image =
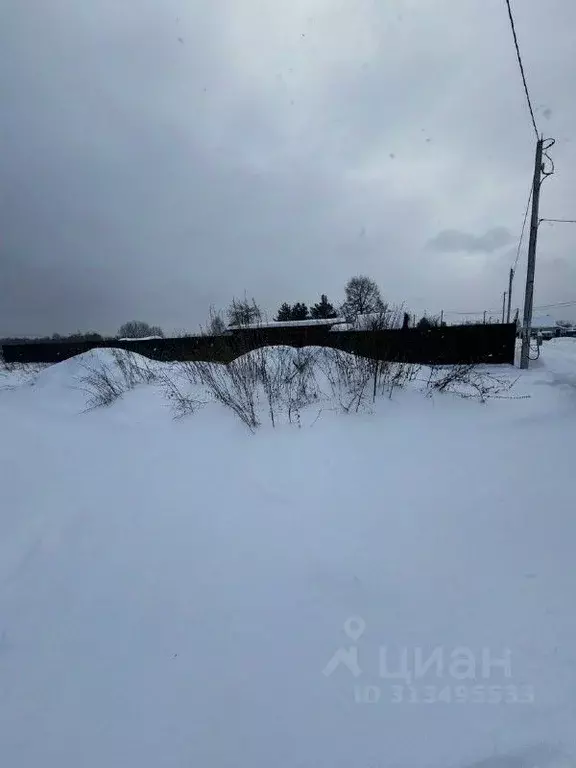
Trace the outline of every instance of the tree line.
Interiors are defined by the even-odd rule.
[[[426,328],[440,325],[440,318],[423,316],[418,322],[406,312],[392,311],[384,300],[379,287],[373,279],[365,275],[358,275],[349,279],[344,288],[344,301],[337,305],[333,304],[323,292],[318,301],[310,306],[300,300],[293,303],[285,301],[281,303],[274,317],[274,322],[280,322],[333,319],[340,317],[349,322],[356,322],[360,316],[367,320],[360,326],[365,329],[390,327],[413,327]],[[235,297],[225,310],[217,310],[211,306],[207,323],[200,328],[200,335],[221,335],[229,328],[240,327],[261,322],[264,314],[256,301],[245,296],[242,300]],[[0,339],[0,343],[17,343],[59,341],[65,342],[100,341],[106,338],[129,339],[152,337],[165,337],[162,327],[138,320],[133,320],[121,325],[115,337],[105,337],[96,332],[77,332],[67,335],[56,334],[37,338],[10,338]],[[184,331],[176,335],[183,336],[196,335]],[[390,319],[391,314],[395,314],[392,326]]]
[[[0,338],[0,344],[17,343],[21,344],[28,343],[67,342],[67,343],[82,342],[96,342],[108,339],[156,337],[164,337],[163,330],[158,326],[154,326],[142,321],[130,321],[121,326],[115,337],[105,336],[97,332],[91,331],[85,332],[79,331],[69,334],[63,334],[55,333],[50,336],[32,337],[8,337]]]

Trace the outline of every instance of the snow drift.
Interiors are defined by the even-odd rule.
[[[45,764],[71,768],[186,766],[356,766],[517,768],[573,766],[576,670],[574,543],[576,539],[570,450],[575,409],[576,344],[570,339],[543,346],[541,358],[514,388],[515,397],[480,402],[437,393],[424,398],[419,382],[378,398],[369,410],[343,415],[335,400],[316,419],[273,429],[267,420],[254,437],[225,409],[211,402],[185,420],[173,421],[155,382],[128,390],[109,407],[82,414],[76,388],[85,359],[74,359],[41,372],[35,384],[0,392],[0,748],[4,765],[30,768]]]

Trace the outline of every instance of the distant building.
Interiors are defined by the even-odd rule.
[[[323,326],[331,326],[345,323],[345,318],[331,318],[329,319],[314,319],[283,321],[259,321],[252,323],[237,325],[228,325],[227,332],[233,332],[249,330],[288,328],[303,328]]]
[[[535,336],[539,335],[543,339],[550,339],[560,335],[564,335],[563,330],[557,323],[555,319],[549,315],[533,315],[531,326],[532,335]]]
[[[531,327],[534,329],[544,331],[554,331],[558,328],[556,320],[549,315],[534,315],[532,319]]]

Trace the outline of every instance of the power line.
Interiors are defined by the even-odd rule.
[[[538,141],[539,138],[539,132],[537,127],[533,108],[529,92],[524,68],[519,46],[510,0],[505,0],[507,6],[509,18],[513,35],[518,62],[522,78],[533,127]]]
[[[487,315],[493,314],[496,315],[501,315],[501,308],[497,309],[489,309],[477,311],[456,311],[444,310],[444,314],[457,315],[463,316],[472,315],[482,315],[485,311]]]
[[[443,310],[445,315],[457,315],[461,316],[472,315],[482,315],[485,311],[487,315],[493,314],[494,315],[501,315],[501,307],[498,309],[490,309],[475,311],[459,311]],[[576,305],[576,299],[571,301],[555,303],[544,305],[540,305],[534,306],[534,309],[549,309],[559,307],[572,306]]]
[[[576,305],[576,300],[571,301],[552,304],[544,305],[540,305],[533,308],[537,309],[547,309],[559,307],[572,306]]]
[[[516,255],[513,268],[512,269],[515,274],[518,262],[522,244],[526,225],[528,214],[530,209],[530,205],[532,197],[532,184],[530,187],[530,191],[526,208],[523,223],[519,241]]]

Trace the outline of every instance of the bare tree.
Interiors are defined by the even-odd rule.
[[[210,335],[223,335],[227,328],[226,323],[221,315],[218,314],[213,316],[210,321],[209,326]]]
[[[227,325],[222,312],[211,306],[209,312],[209,318],[205,326],[206,327],[201,327],[201,335],[216,336],[224,334],[227,329]]]
[[[253,298],[250,302],[246,297],[242,300],[234,299],[233,300],[227,311],[230,326],[244,326],[261,320],[261,311]]]
[[[145,322],[141,321],[131,321],[124,324],[119,328],[118,335],[119,338],[135,338],[133,339],[155,336],[163,337],[164,335],[162,329],[158,326],[152,326]]]
[[[377,313],[382,312],[385,308],[379,289],[375,281],[366,276],[361,275],[350,278],[345,288],[345,300],[341,309],[343,315],[348,319],[354,319],[359,315]]]

